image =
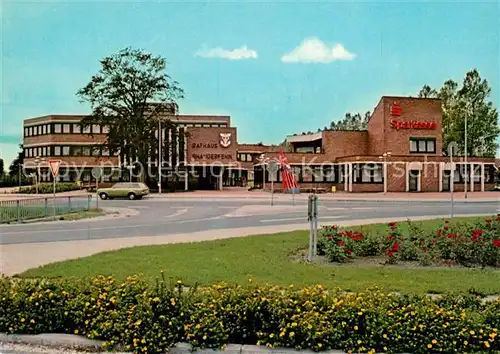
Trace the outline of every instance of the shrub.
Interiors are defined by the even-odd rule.
[[[56,193],[66,192],[80,189],[80,187],[75,183],[64,182],[56,183]],[[38,183],[38,192],[42,194],[46,194],[53,193],[53,183]],[[25,194],[35,194],[37,191],[36,185],[30,185],[32,186],[21,187],[18,193]]]
[[[136,275],[120,282],[110,277],[99,276],[89,281],[39,280],[4,278],[0,279],[0,332],[21,333],[57,332],[82,334],[90,338],[101,339],[110,347],[119,345],[128,351],[148,353],[164,352],[178,341],[186,341],[196,348],[218,348],[230,343],[255,344],[320,351],[334,349],[359,352],[469,352],[492,352],[500,349],[498,336],[500,301],[483,305],[475,296],[446,297],[441,300],[433,300],[427,297],[390,294],[376,289],[355,293],[328,290],[319,285],[300,289],[293,287],[285,288],[262,286],[243,287],[218,284],[205,288],[194,288],[187,292],[182,290],[182,282],[168,285],[162,279],[152,286],[142,283]]]

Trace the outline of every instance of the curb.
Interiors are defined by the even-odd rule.
[[[0,343],[11,344],[25,344],[57,349],[66,348],[77,349],[81,351],[92,352],[105,352],[106,350],[103,345],[103,341],[92,340],[82,336],[67,334],[58,334],[52,333],[33,335],[21,335],[0,333]],[[188,354],[195,353],[206,354],[217,353],[240,354],[288,354],[299,353],[318,354],[311,350],[300,350],[285,348],[270,348],[263,346],[251,345],[229,344],[224,349],[203,349],[193,350],[190,344],[186,343],[178,343],[167,352],[170,354]],[[319,352],[323,354],[343,354],[347,352],[339,350],[330,350]],[[404,354],[410,353],[400,353]]]

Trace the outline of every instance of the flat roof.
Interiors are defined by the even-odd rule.
[[[291,143],[300,142],[309,142],[318,140],[322,139],[322,132],[316,132],[318,133],[309,134],[297,135],[293,135],[287,136],[286,141]]]

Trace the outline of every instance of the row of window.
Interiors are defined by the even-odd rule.
[[[109,133],[109,127],[102,125],[96,124],[89,126],[84,127],[78,123],[47,123],[47,124],[25,127],[24,130],[24,136],[27,137],[51,134],[105,134]],[[227,124],[183,124],[182,123],[177,126],[184,127],[227,127]]]
[[[436,139],[434,138],[410,138],[410,153],[436,153]]]
[[[253,158],[252,154],[244,153],[238,153],[237,156],[237,160],[243,162],[253,162]]]
[[[314,167],[298,166],[291,166],[292,172],[296,177],[299,183],[308,182],[318,182],[343,183],[344,181],[345,170],[343,165],[335,165],[331,166],[318,166]],[[383,164],[374,163],[353,164],[353,183],[383,183]],[[255,175],[257,182],[261,182],[262,178],[262,173],[257,172]],[[281,182],[282,180],[281,172],[278,172],[274,181]],[[266,173],[266,183],[270,182],[273,177]]]
[[[476,183],[481,183],[481,166],[476,165],[472,171],[472,177],[471,174],[471,170],[470,166],[466,166],[462,164],[456,166],[453,175],[453,180],[455,184],[465,183],[465,181],[470,182],[471,178]],[[492,165],[485,165],[484,176],[485,183],[495,183],[495,167]],[[443,180],[450,179],[451,175],[451,170],[446,170],[443,174]]]
[[[95,146],[87,145],[80,146],[78,145],[56,145],[52,146],[45,146],[39,147],[25,148],[24,151],[25,157],[30,158],[38,157],[55,156],[109,156],[109,150],[105,147],[101,145],[93,145]],[[116,152],[115,155],[119,155]]]

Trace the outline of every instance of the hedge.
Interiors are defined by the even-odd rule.
[[[66,192],[81,189],[76,183],[64,182],[56,183],[56,193]],[[38,193],[44,194],[53,193],[53,183],[40,183],[38,185]],[[18,193],[25,194],[35,194],[37,191],[36,185],[29,186],[20,188]]]
[[[37,334],[50,332],[77,334],[104,341],[109,348],[119,345],[122,349],[139,353],[162,353],[177,342],[188,342],[195,348],[219,348],[229,343],[261,345],[320,351],[334,349],[359,352],[408,352],[415,353],[438,352],[458,353],[475,352],[492,352],[500,349],[498,330],[500,326],[500,301],[484,303],[472,295],[446,296],[438,300],[429,297],[387,293],[375,288],[357,293],[343,293],[338,289],[329,291],[320,285],[300,289],[295,287],[283,288],[260,285],[236,286],[215,283],[212,287],[184,290],[182,281],[169,285],[162,279],[154,286],[149,286],[136,275],[121,282],[109,277],[99,276],[89,280],[65,280],[0,278],[0,332]]]
[[[408,231],[403,233],[398,223],[394,222],[388,223],[386,232],[364,234],[358,231],[348,230],[342,230],[337,226],[324,226],[318,233],[318,253],[331,262],[349,262],[357,257],[384,256],[388,265],[400,262],[418,262],[421,266],[436,265],[452,265],[500,267],[500,214],[471,222],[462,222],[451,224],[445,220],[441,226],[435,229],[425,229],[408,221]]]

